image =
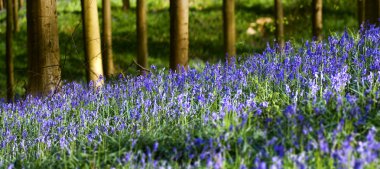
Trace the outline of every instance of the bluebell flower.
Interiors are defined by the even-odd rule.
[[[285,108],[284,112],[283,112],[286,117],[290,117],[296,114],[296,106],[294,105],[289,105]]]
[[[283,156],[284,158],[285,152],[285,147],[283,145],[279,144],[280,145],[275,145],[274,148],[275,151],[278,156],[282,158]]]
[[[158,149],[159,143],[156,141],[154,144],[153,148],[153,152],[156,152]]]

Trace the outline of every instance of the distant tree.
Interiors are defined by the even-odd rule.
[[[230,63],[232,56],[233,58],[236,54],[236,49],[235,45],[236,41],[235,19],[235,0],[223,0],[223,18],[224,46],[224,52],[228,57],[228,62]]]
[[[181,70],[179,66],[181,66],[187,69],[188,63],[189,37],[188,39],[189,33],[188,31],[189,27],[189,0],[170,0],[170,66],[171,70],[176,70],[174,71],[180,72]]]
[[[104,72],[106,77],[108,78],[114,74],[115,74],[114,64],[113,60],[112,41],[112,26],[111,7],[111,0],[103,0],[102,8],[103,18],[103,44],[104,50],[103,48],[104,54],[103,52],[104,61],[103,66],[104,64]]]
[[[275,16],[276,34],[276,39],[281,48],[285,47],[284,46],[284,18],[283,13],[282,0],[275,0]]]
[[[57,15],[56,6],[56,0],[27,0],[27,15],[28,59],[28,86],[27,93],[34,95],[38,95],[42,94],[45,95],[55,91],[60,84],[61,79],[60,60],[59,38],[58,33]]]
[[[322,6],[323,8],[322,0],[312,0],[312,9],[313,7],[312,16],[312,30],[313,38],[315,38],[319,41],[322,40],[322,30],[323,26],[322,13]]]
[[[130,0],[122,0],[123,2],[123,10],[127,11],[128,10],[130,9]]]
[[[19,26],[18,17],[19,5],[18,7],[19,2],[18,1],[20,0],[13,0],[13,4],[15,4],[11,7],[13,7],[14,15],[13,14],[14,23],[13,21],[14,26],[14,30],[12,31],[17,32],[19,32]]]
[[[7,7],[6,26],[6,66],[7,86],[7,101],[9,102],[13,102],[14,96],[14,75],[13,56],[13,50],[12,52],[13,44],[13,35],[14,27],[13,20],[14,16],[13,6],[14,4],[12,0],[7,0],[7,4],[6,9]]]
[[[24,0],[19,0],[19,5],[18,3],[19,8],[22,8],[24,5]]]
[[[98,11],[97,4],[97,0],[81,0],[82,12],[83,34],[85,50],[85,57],[87,65],[87,78],[88,82],[92,81],[97,82],[102,75],[103,77],[103,70],[101,48],[101,41],[99,27]]]
[[[369,23],[375,24],[379,24],[380,12],[380,0],[365,0],[365,21],[369,21]]]
[[[365,23],[365,3],[364,1],[366,0],[357,0],[357,5],[358,19],[358,23],[359,27],[364,21]]]
[[[144,69],[146,69],[148,65],[147,61],[148,53],[147,33],[146,16],[147,9],[146,8],[146,0],[137,0],[137,11],[136,9],[137,15],[136,23],[137,27],[137,53],[137,61],[139,65],[139,69],[142,74],[144,74]]]
[[[4,7],[3,0],[0,0],[0,10],[3,10]]]

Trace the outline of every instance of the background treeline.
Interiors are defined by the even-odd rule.
[[[308,1],[298,0],[214,0],[198,1],[140,0],[136,1],[118,0],[109,1],[109,11],[105,10],[107,3],[97,0],[98,4],[90,3],[98,13],[99,36],[97,44],[101,46],[101,50],[93,52],[103,54],[103,74],[116,74],[120,73],[138,75],[142,70],[149,69],[149,65],[155,65],[159,67],[169,67],[170,56],[175,54],[170,52],[171,46],[170,40],[175,41],[170,25],[175,25],[170,18],[178,16],[186,16],[186,14],[173,14],[184,10],[170,9],[170,3],[180,3],[179,5],[188,5],[188,35],[188,60],[177,62],[196,66],[203,65],[205,61],[213,63],[225,59],[226,53],[232,56],[236,53],[240,56],[247,56],[264,49],[268,42],[273,44],[275,38],[283,44],[282,40],[287,41],[300,42],[314,38],[321,39],[334,32],[341,32],[345,30],[356,30],[361,22],[367,19],[374,22],[377,15],[375,7],[379,6],[378,1],[347,0],[324,0],[322,6],[315,8],[323,0],[312,0]],[[7,86],[13,86],[11,91],[23,95],[31,86],[30,79],[42,81],[32,77],[27,73],[33,66],[42,63],[37,59],[30,59],[38,56],[28,51],[27,43],[30,49],[38,49],[41,43],[51,42],[54,35],[36,30],[41,32],[39,37],[35,33],[28,33],[33,27],[27,29],[26,4],[21,0],[6,0],[6,2],[15,4],[11,10],[0,10],[0,38],[5,40],[0,40],[0,67],[3,68],[0,74],[0,96],[6,96],[7,80],[6,72],[10,75],[14,68],[14,81]],[[91,71],[85,56],[90,50],[85,48],[84,38],[89,31],[84,30],[86,17],[83,11],[92,7],[84,7],[84,2],[95,2],[95,0],[63,0],[58,2],[52,11],[57,11],[57,34],[59,38],[59,48],[51,49],[50,53],[58,52],[58,68],[62,75],[57,79],[57,83],[63,80],[90,80]],[[6,40],[12,41],[11,55],[13,59],[6,59]],[[313,18],[317,18],[322,13],[322,24],[313,22]],[[234,26],[227,24],[228,20],[222,20],[232,15]],[[1,2],[0,9],[7,8],[7,3]],[[38,37],[28,43],[27,36]],[[32,0],[33,4],[28,6],[28,10],[39,1]],[[6,29],[13,31],[11,36],[7,36]],[[103,31],[108,27],[112,27],[112,32]],[[110,20],[104,19],[108,13]],[[283,23],[283,29],[275,29],[280,27]],[[113,62],[107,62],[110,57]],[[55,13],[47,11],[49,15]],[[7,15],[14,15],[7,19]],[[236,31],[236,35],[229,35]],[[12,94],[7,98],[13,98]],[[171,64],[172,68],[176,66]]]

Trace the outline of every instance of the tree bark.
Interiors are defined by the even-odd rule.
[[[189,25],[189,0],[170,0],[170,68],[174,71],[181,72],[182,66],[186,72],[188,65],[188,59],[189,41],[188,37],[189,35],[188,31]]]
[[[59,42],[57,18],[56,4],[56,0],[27,0],[27,15],[28,55],[28,86],[27,93],[33,95],[46,95],[57,90],[61,81],[60,58]]]
[[[19,28],[18,15],[19,8],[18,4],[18,0],[13,0],[13,5],[14,3],[13,8],[13,12],[14,12],[13,16],[14,22],[13,21],[14,25],[14,32],[19,32]]]
[[[372,24],[376,24],[379,25],[380,11],[380,0],[365,0],[365,21],[367,21]]]
[[[123,2],[123,10],[128,11],[130,8],[130,0],[122,0]]]
[[[99,27],[98,11],[97,4],[97,0],[81,0],[82,12],[83,33],[85,50],[85,56],[87,64],[87,78],[88,82],[92,81],[98,85],[102,85],[103,80],[99,79],[103,74],[101,47],[101,41]]]
[[[322,6],[323,8],[322,0],[312,0],[313,13],[312,14],[313,21],[312,22],[312,28],[313,38],[314,38],[319,41],[322,40],[322,30],[323,26],[322,15]]]
[[[279,43],[280,48],[283,48],[285,43],[284,42],[284,20],[283,11],[282,0],[275,0],[275,16],[276,34],[276,38],[278,45]]]
[[[223,16],[224,44],[224,51],[228,58],[227,58],[229,63],[231,62],[231,58],[235,56],[236,54],[236,49],[235,45],[236,41],[235,19],[235,1],[233,0],[223,0]]]
[[[104,59],[104,72],[107,78],[111,77],[115,72],[113,59],[112,42],[112,25],[111,6],[111,1],[109,0],[103,0],[102,8],[103,12],[103,35]]]
[[[14,13],[13,9],[13,4],[12,0],[8,0],[7,5],[6,29],[6,66],[7,86],[7,101],[9,102],[13,102],[14,98],[14,75],[13,56],[13,50],[12,52],[13,44],[13,33],[14,29],[13,18]]]
[[[358,18],[358,22],[359,28],[363,23],[364,21],[365,23],[365,0],[357,0],[357,6]]]
[[[147,61],[148,55],[148,43],[146,17],[146,11],[147,13],[146,4],[146,0],[137,0],[137,17],[136,21],[137,29],[137,63],[142,67],[139,67],[141,74],[145,74],[145,72],[144,68],[146,69],[148,65]]]

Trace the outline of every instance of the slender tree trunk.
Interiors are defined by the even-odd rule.
[[[276,34],[276,39],[281,48],[283,48],[285,43],[284,42],[284,20],[283,11],[282,0],[275,0],[275,16]]]
[[[376,16],[376,22],[378,26],[380,22],[380,0],[377,0],[376,3],[376,10],[374,11],[377,11]]]
[[[322,40],[322,30],[323,26],[322,17],[322,6],[323,8],[322,0],[312,0],[312,6],[313,10],[312,17],[313,19],[312,24],[312,28],[313,38],[314,38],[319,41]]]
[[[90,83],[90,81],[98,82],[100,76],[103,76],[103,70],[101,48],[101,41],[99,27],[98,11],[97,4],[97,0],[81,0],[82,12],[82,16],[83,30],[84,36],[85,54],[87,65],[87,79]],[[96,85],[100,85],[104,82],[102,80]]]
[[[19,0],[19,5],[18,3],[19,8],[22,8],[24,5],[24,0]]]
[[[112,28],[111,5],[111,0],[104,0],[102,1],[103,3],[102,7],[103,11],[103,35],[104,59],[103,58],[104,62],[103,64],[104,66],[104,72],[107,78],[111,77],[115,72],[113,59],[112,42]]]
[[[19,0],[13,0],[13,5],[14,3],[13,7],[14,15],[13,14],[14,24],[14,32],[19,32],[19,28],[18,15],[19,8],[18,3]]]
[[[374,23],[374,13],[373,9],[374,5],[375,5],[373,0],[369,0],[365,1],[365,19],[366,23],[367,21],[371,23]]]
[[[137,29],[137,48],[138,46],[137,55],[137,61],[140,67],[139,68],[141,74],[145,74],[144,68],[145,70],[148,66],[147,60],[148,54],[148,44],[146,18],[146,11],[147,13],[146,4],[146,0],[137,0],[137,17],[136,21]]]
[[[46,95],[57,90],[61,81],[60,58],[59,42],[57,18],[56,4],[56,0],[27,0],[27,24],[28,46],[28,88],[27,90],[28,94],[37,95]]]
[[[236,49],[235,45],[236,41],[235,19],[235,1],[233,0],[223,0],[223,16],[224,44],[224,51],[228,58],[227,58],[229,63],[231,62],[231,58],[235,56],[236,54]]]
[[[377,0],[376,3],[376,10],[374,11],[377,11],[377,15],[376,19],[378,26],[380,22],[380,0]]]
[[[4,9],[4,7],[3,0],[0,0],[0,11]]]
[[[189,39],[188,38],[189,34],[188,30],[189,26],[189,0],[170,0],[170,69],[181,72],[183,66],[185,70],[187,70],[188,64]]]
[[[365,0],[365,21],[369,21],[369,23],[374,24],[379,24],[380,22],[379,20],[380,16],[380,0]]]
[[[365,23],[365,0],[357,0],[357,6],[358,18],[358,22],[359,28],[364,21]]]
[[[123,10],[128,11],[130,8],[130,0],[122,0],[123,2]]]
[[[7,7],[7,0],[1,0],[0,1],[2,1],[3,5],[3,8],[6,9]]]
[[[14,74],[13,57],[13,53],[12,49],[13,43],[12,45],[13,37],[14,26],[13,23],[13,17],[14,13],[13,9],[13,4],[12,0],[8,0],[7,5],[7,16],[6,21],[7,19],[6,28],[6,66],[7,86],[7,101],[9,102],[13,102],[14,96]]]

